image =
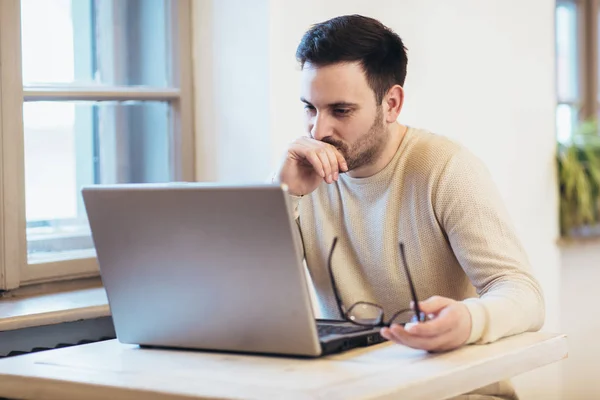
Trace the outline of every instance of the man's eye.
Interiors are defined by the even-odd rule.
[[[305,104],[304,109],[312,111],[314,110],[314,107],[310,105],[306,105]]]
[[[334,110],[335,114],[342,116],[350,114],[351,110],[350,109],[346,109],[340,108],[342,109],[336,109]]]

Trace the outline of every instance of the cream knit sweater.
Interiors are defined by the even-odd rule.
[[[382,305],[387,316],[408,307],[411,299],[405,275],[400,264],[398,242],[404,243],[408,263],[420,301],[436,294],[465,302],[472,316],[472,328],[468,343],[486,343],[508,335],[540,329],[544,321],[544,300],[539,284],[531,274],[529,262],[491,178],[483,164],[463,147],[444,137],[422,130],[409,128],[395,156],[383,170],[368,178],[353,178],[343,173],[333,185],[324,183],[312,193],[301,198],[291,196],[303,243],[305,259],[325,317],[340,318],[327,271],[327,258],[334,236],[339,238],[333,260],[333,270],[344,304],[348,307],[358,301],[369,301]]]
[[[472,319],[472,330],[467,343],[487,343],[509,335],[541,329],[545,315],[543,295],[539,284],[531,274],[529,261],[513,227],[496,188],[484,165],[466,149],[446,138],[423,130],[409,128],[395,156],[383,170],[368,178],[353,178],[343,173],[337,182],[322,185],[312,193],[301,198],[292,196],[292,203],[303,243],[305,258],[324,317],[340,319],[327,270],[327,258],[334,236],[339,237],[333,260],[333,271],[346,309],[359,300],[381,304],[387,316],[408,307],[411,299],[408,283],[400,263],[398,242],[404,243],[408,264],[420,301],[436,294],[463,301],[469,309]],[[512,397],[512,390],[502,382],[486,388],[494,394]]]

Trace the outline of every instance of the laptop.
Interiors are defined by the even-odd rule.
[[[101,278],[107,294],[117,338],[120,342],[142,346],[317,357],[384,341],[378,329],[361,327],[346,321],[315,320],[301,250],[295,244],[294,230],[298,228],[293,220],[285,185],[231,185],[212,183],[169,183],[164,184],[138,184],[96,185],[83,188],[82,193],[99,264]]]

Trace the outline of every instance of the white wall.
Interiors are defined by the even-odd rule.
[[[198,156],[201,161],[210,153],[223,155],[228,162],[209,158],[198,169],[199,179],[229,179],[242,168],[245,180],[263,180],[266,170],[274,168],[288,142],[303,133],[301,119],[302,107],[299,101],[299,69],[294,58],[295,49],[304,31],[312,24],[342,14],[359,13],[377,18],[401,35],[409,51],[405,107],[399,118],[400,122],[432,130],[460,141],[485,160],[499,187],[519,233],[529,253],[534,269],[544,288],[547,302],[547,330],[559,331],[560,259],[555,242],[558,234],[556,213],[557,201],[553,164],[555,128],[554,47],[554,0],[497,0],[409,1],[317,0],[293,1],[271,0],[266,3],[269,31],[267,39],[250,29],[249,36],[266,40],[259,45],[260,53],[239,64],[226,66],[227,78],[236,82],[253,81],[261,102],[249,102],[244,105],[254,111],[234,110],[251,117],[250,124],[264,150],[253,150],[248,154],[246,132],[226,123],[232,116],[228,95],[216,102],[218,91],[232,93],[232,84],[218,77],[208,84],[213,92],[208,96],[202,82],[211,79],[206,75],[196,84],[199,137],[225,137],[216,145],[199,141]],[[237,19],[239,0],[202,0],[196,3],[196,25],[203,23],[211,6],[228,7],[230,12],[214,16],[211,31],[198,26],[196,54],[200,74],[238,51],[248,54],[253,39],[240,42],[239,31],[225,32],[225,24]],[[555,365],[527,375],[532,380],[526,384],[524,377],[516,380],[524,398],[557,398],[560,390],[560,366]],[[205,52],[204,45],[212,36],[217,34],[222,51]],[[207,129],[202,115],[214,115],[214,124]],[[266,63],[269,72],[266,77],[256,71]],[[242,93],[243,98],[253,97]]]
[[[270,113],[269,105],[271,100],[268,89],[270,84],[269,41],[269,0],[227,0],[213,1],[199,0],[192,3],[194,7],[194,36],[195,88],[197,147],[197,175],[199,180],[220,181],[240,181],[265,180],[271,168],[269,156],[272,152],[269,123]]]

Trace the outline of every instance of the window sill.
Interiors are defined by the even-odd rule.
[[[86,250],[94,248],[91,233],[87,230],[76,232],[68,232],[48,234],[35,234],[27,232],[28,253],[34,255],[38,253],[47,254],[67,252],[73,250]]]
[[[89,249],[76,249],[66,250],[51,252],[40,252],[36,253],[28,254],[28,264],[40,264],[56,262],[60,262],[80,259],[93,258],[97,258],[96,253],[94,248]]]
[[[557,245],[561,248],[566,248],[576,246],[600,246],[600,235],[592,235],[588,236],[564,237],[560,237],[557,241]]]
[[[21,294],[14,292],[6,292],[0,300],[0,332],[25,328],[71,322],[86,319],[91,319],[110,316],[110,311],[105,291],[103,287],[89,287],[85,288],[71,288],[67,290],[32,294],[25,292]]]

